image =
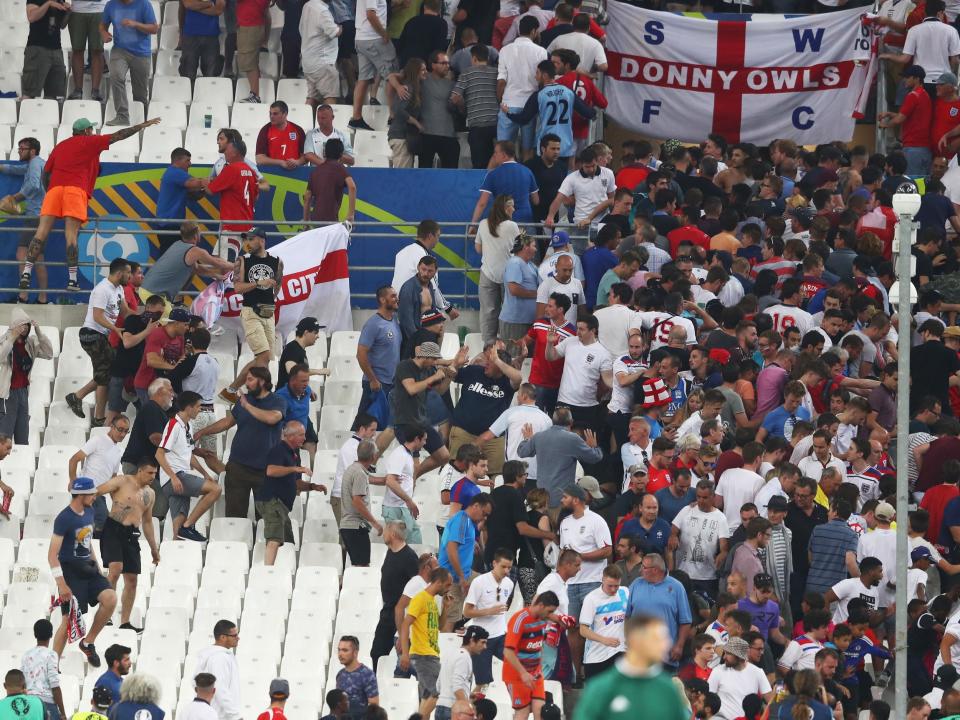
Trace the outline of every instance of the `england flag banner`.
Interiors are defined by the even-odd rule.
[[[608,68],[605,89],[610,117],[626,128],[652,138],[701,142],[711,133],[720,133],[730,142],[770,143],[773,139],[791,139],[803,145],[852,140],[855,117],[865,101],[875,70],[874,32],[863,8],[806,16],[724,15],[718,20],[647,10],[614,0],[608,4],[607,50]]]
[[[330,333],[353,328],[350,304],[350,289],[348,259],[349,233],[344,224],[335,224],[302,232],[268,249],[269,253],[280,258],[283,264],[283,277],[276,305],[276,329],[282,344],[302,317],[313,316]],[[230,289],[223,293],[220,325],[227,331],[242,339],[243,333],[239,315],[243,296]]]

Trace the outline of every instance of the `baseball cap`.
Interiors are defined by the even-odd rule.
[[[934,684],[939,688],[948,689],[952,687],[960,677],[960,672],[951,664],[947,664],[940,667],[936,672]]]
[[[171,310],[167,320],[170,322],[189,322],[191,317],[189,311],[181,307],[176,307]]]
[[[646,466],[643,464],[636,464],[629,466],[628,473],[630,476],[637,475],[647,475],[648,473]]]
[[[92,495],[96,493],[96,488],[94,480],[88,477],[77,477],[73,483],[70,490],[71,494],[78,495]]]
[[[924,69],[918,65],[912,65],[905,69],[901,74],[905,77],[914,77],[918,78],[922,80],[925,79],[926,74]]]
[[[98,686],[93,689],[92,697],[93,705],[98,709],[108,709],[113,703],[113,698],[110,690],[105,686]]]
[[[416,358],[424,358],[441,359],[440,348],[436,343],[430,342],[425,342],[418,346],[416,353]]]
[[[421,327],[426,327],[438,324],[444,322],[444,316],[437,310],[432,308],[422,314],[420,319],[421,323]]]
[[[564,494],[579,500],[585,502],[587,498],[587,491],[579,485],[574,484],[564,488],[563,493]]]
[[[73,133],[81,132],[94,127],[93,123],[89,119],[85,118],[78,118],[73,122],[72,129]]]
[[[891,521],[893,520],[896,514],[895,508],[891,504],[884,502],[879,503],[874,511],[874,515],[878,520]]]
[[[929,549],[925,546],[921,545],[913,549],[910,556],[912,561],[915,562],[924,559],[932,560],[932,555]]]
[[[269,695],[272,697],[289,697],[290,693],[289,684],[286,679],[276,678],[271,681],[269,688]]]
[[[262,226],[255,226],[246,232],[242,233],[242,237],[246,238],[255,237],[253,236],[260,237],[266,239],[267,237],[267,229]]]
[[[298,323],[296,329],[296,334],[301,334],[307,332],[319,332],[323,326],[319,324],[315,317],[303,317]]]
[[[603,494],[600,489],[597,479],[591,476],[582,476],[577,482],[578,486],[592,497],[596,499],[600,499],[603,498]]]
[[[958,86],[958,79],[956,75],[952,72],[943,72],[936,81],[938,85],[947,85]]]
[[[568,233],[564,231],[556,231],[551,238],[551,247],[556,248],[563,247],[571,243]]]
[[[786,511],[788,507],[786,498],[780,495],[775,495],[770,498],[767,507],[768,511]]]
[[[951,337],[960,338],[960,326],[950,326],[945,329],[943,333],[943,337]]]

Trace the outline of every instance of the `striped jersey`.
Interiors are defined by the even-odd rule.
[[[545,637],[547,621],[543,619],[538,618],[530,612],[527,607],[513,614],[508,623],[504,646],[515,651],[520,662],[527,671],[534,675],[540,670],[541,652]],[[504,671],[513,669],[508,663],[504,663]]]
[[[797,637],[790,642],[779,660],[778,664],[791,670],[814,669],[816,655],[823,647],[821,643],[805,634]]]
[[[164,449],[167,463],[176,474],[182,471],[189,471],[192,454],[195,445],[189,424],[177,415],[168,421],[162,435],[159,447]],[[161,467],[160,472],[160,485],[164,485],[171,479]]]

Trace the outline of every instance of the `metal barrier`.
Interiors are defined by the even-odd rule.
[[[474,236],[467,233],[468,225],[463,222],[438,222],[441,228],[441,241],[433,253],[447,263],[442,267],[444,296],[459,305],[476,305],[478,298],[477,286],[479,267],[470,264],[470,258],[475,257]],[[103,238],[99,230],[102,222],[124,222],[124,232],[134,236],[179,238],[179,231],[174,229],[154,229],[162,225],[178,226],[184,220],[119,216],[92,216],[80,234],[92,234],[93,247],[88,249],[94,260],[77,263],[81,267],[92,268],[93,277],[100,277],[106,265],[100,261]],[[351,242],[377,242],[388,238],[393,241],[405,238],[412,240],[415,236],[416,223],[388,223],[377,221],[358,221],[351,224]],[[268,245],[277,243],[307,229],[332,225],[328,222],[303,222],[292,224],[288,221],[257,220],[255,224],[274,228],[274,232],[268,232]],[[201,230],[201,245],[212,252],[217,251],[223,224],[249,223],[247,220],[206,220],[198,223]],[[35,231],[34,216],[7,216],[0,229],[12,234]],[[377,272],[392,274],[394,269],[392,262],[395,248],[391,242],[390,255],[383,258],[391,264],[364,265],[350,264],[350,275]],[[50,288],[44,291],[32,286],[29,293],[45,292],[51,296],[84,296],[88,291],[69,292],[61,288]],[[541,225],[530,225],[528,235],[539,240],[549,240],[554,231],[544,232]],[[48,243],[63,242],[63,231],[58,228],[51,232]],[[351,297],[366,300],[375,299],[375,292],[352,292]],[[20,293],[19,287],[0,287],[0,293]],[[18,260],[0,260],[0,266],[19,266]],[[47,266],[66,267],[65,261],[45,262]],[[461,281],[452,284],[448,279],[451,273],[459,274]],[[556,229],[579,230],[573,225],[557,224]],[[193,296],[199,294],[200,289],[183,291],[182,295]],[[447,291],[456,285],[456,292]],[[152,263],[146,263],[147,272]],[[150,241],[151,248],[157,246]]]

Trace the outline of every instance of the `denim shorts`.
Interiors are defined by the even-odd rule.
[[[585,582],[587,583],[567,584],[568,606],[568,614],[579,620],[582,608],[584,598],[591,592],[601,586],[601,582]]]
[[[497,129],[497,140],[508,140],[515,141],[518,131],[520,135],[520,147],[523,149],[534,149],[535,133],[535,123],[532,122],[522,126],[512,120],[501,110],[498,112]],[[518,113],[524,108],[520,107],[509,107],[510,113]]]

